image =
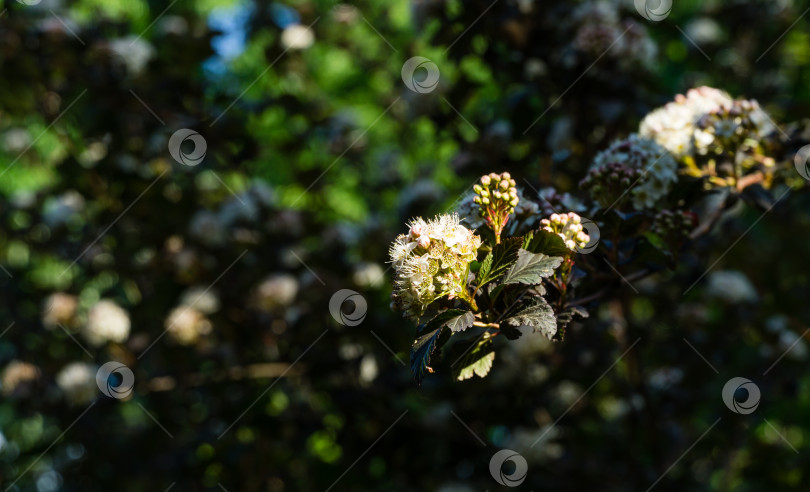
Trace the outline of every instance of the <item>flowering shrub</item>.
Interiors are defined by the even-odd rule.
[[[618,274],[627,283],[673,265],[681,250],[692,240],[710,231],[725,203],[706,215],[707,204],[717,187],[727,187],[727,198],[761,182],[772,186],[775,159],[765,153],[780,146],[775,126],[755,101],[735,100],[722,90],[703,86],[650,113],[642,122],[638,133],[615,141],[595,157],[579,188],[586,194],[584,202],[548,187],[537,194],[538,203],[519,190],[509,172],[485,174],[473,188],[474,194],[464,198],[455,214],[441,215],[429,221],[414,219],[407,234],[400,235],[390,248],[390,258],[396,272],[391,307],[419,325],[411,353],[411,367],[418,384],[431,371],[431,355],[440,348],[442,353],[457,352],[451,367],[457,380],[487,375],[495,359],[493,339],[501,334],[511,341],[522,336],[525,326],[553,340],[563,340],[566,326],[577,317],[588,317],[586,306],[604,296],[605,289],[593,291],[606,268]],[[472,339],[451,343],[451,338],[474,327],[483,331]],[[586,222],[572,207],[600,220],[590,223],[594,234],[585,228]],[[585,298],[571,299],[573,290],[592,291]],[[600,230],[610,231],[610,239],[599,243]],[[635,272],[621,274],[635,263]],[[696,183],[703,183],[698,193],[693,192]],[[768,191],[760,185],[760,196]]]
[[[478,214],[483,220],[479,235],[462,225],[457,214],[442,215],[428,221],[418,218],[411,222],[409,232],[398,237],[391,246],[390,257],[396,272],[391,307],[414,321],[429,320],[419,326],[418,338],[413,347],[411,363],[417,382],[432,370],[428,364],[432,352],[448,340],[446,336],[462,332],[473,326],[485,328],[484,336],[469,347],[456,375],[459,380],[478,375],[484,377],[493,363],[492,338],[503,332],[510,340],[522,335],[517,326],[530,326],[552,339],[565,322],[558,319],[544,295],[543,279],[558,275],[557,285],[563,285],[574,248],[589,241],[576,214],[556,215],[543,222],[545,227],[522,236],[501,239],[501,233],[519,203],[515,182],[508,173],[499,174],[484,175],[474,188]],[[565,262],[566,268],[558,269]]]

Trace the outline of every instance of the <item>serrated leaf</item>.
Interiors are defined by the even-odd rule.
[[[575,317],[584,318],[588,318],[589,314],[587,310],[580,306],[569,306],[564,310],[557,314],[557,331],[560,335],[562,337],[568,324],[572,322]]]
[[[572,252],[566,246],[564,240],[557,234],[541,229],[531,232],[525,236],[524,242],[522,248],[532,253],[542,253],[549,256],[566,256]]]
[[[500,323],[500,333],[505,336],[509,340],[516,340],[523,335],[522,331],[513,326],[504,323]]]
[[[482,378],[486,376],[491,369],[494,359],[494,350],[491,338],[485,338],[476,343],[474,347],[462,357],[458,364],[459,370],[454,371],[455,379],[460,381],[471,379],[475,374]]]
[[[480,267],[477,273],[479,279],[485,279],[487,278],[491,270],[493,262],[493,253],[489,252],[485,258],[481,263]],[[479,280],[479,286],[482,285]]]
[[[461,381],[469,379],[476,375],[482,378],[487,376],[492,367],[495,356],[495,352],[491,352],[461,370],[456,378],[457,381]]]
[[[520,283],[530,285],[539,284],[543,278],[553,275],[555,269],[559,267],[564,258],[556,256],[552,257],[541,253],[532,253],[524,249],[520,249],[517,254],[517,260],[507,273],[503,281],[504,284],[509,284]]]
[[[552,308],[544,298],[540,297],[534,297],[520,306],[503,321],[510,326],[530,326],[550,339],[557,333],[557,323],[555,315]]]
[[[472,326],[474,321],[474,314],[470,311],[458,309],[449,309],[438,314],[428,322],[419,326],[417,331],[418,337],[412,346],[410,357],[412,372],[417,384],[421,384],[426,372],[433,372],[429,365],[431,355],[439,343],[439,338],[446,327],[450,329],[450,335],[463,331]],[[443,339],[441,345],[447,342]]]
[[[450,328],[453,332],[461,332],[472,326],[474,321],[474,315],[471,311],[459,309],[448,309],[439,313],[424,325],[420,326],[418,333],[429,332],[441,327],[446,326]]]
[[[474,315],[471,311],[467,311],[462,314],[448,320],[445,324],[450,329],[455,333],[462,332],[472,326],[475,320]]]
[[[507,238],[499,244],[495,245],[492,251],[486,257],[479,272],[478,279],[478,287],[481,288],[486,284],[500,278],[512,265],[517,259],[517,254],[522,242],[522,238]],[[489,261],[489,266],[485,269]]]
[[[427,372],[432,372],[432,369],[429,367],[430,357],[436,346],[436,343],[444,327],[442,326],[423,335],[416,339],[411,349],[410,358],[412,372],[418,386],[420,385]]]

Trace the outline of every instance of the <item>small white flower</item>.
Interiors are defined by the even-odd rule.
[[[147,64],[155,56],[155,49],[150,43],[141,37],[130,36],[112,40],[108,43],[110,51],[114,52],[121,56],[126,65],[128,72],[134,75],[138,75],[143,71]]]
[[[310,47],[314,42],[314,32],[308,27],[297,24],[292,24],[283,30],[281,38],[281,41],[285,48],[295,50],[302,50]]]
[[[89,311],[87,321],[82,330],[83,335],[91,345],[97,346],[101,346],[109,341],[119,343],[123,343],[129,337],[130,329],[130,319],[127,311],[120,307],[111,300],[101,300],[94,305]]]
[[[61,325],[66,327],[72,325],[76,319],[78,304],[78,297],[59,292],[50,295],[45,302],[43,308],[42,321],[44,326],[50,330],[54,329]]]
[[[73,362],[62,369],[56,376],[56,382],[59,387],[65,394],[70,402],[75,405],[86,404],[93,400],[97,396],[96,371],[96,367],[89,364],[77,362]]]
[[[254,297],[260,307],[264,309],[270,309],[289,306],[294,300],[298,292],[299,286],[298,280],[292,275],[285,273],[276,273],[269,276],[259,284],[254,293]]]
[[[739,271],[716,271],[709,275],[707,287],[707,294],[712,297],[719,298],[731,303],[740,303],[753,302],[758,299],[758,295],[754,287],[745,275]]]
[[[199,285],[190,288],[183,293],[180,301],[180,305],[187,306],[192,306],[204,314],[210,314],[219,310],[220,304],[219,298],[215,290],[205,286]]]
[[[0,384],[3,396],[9,396],[18,393],[27,393],[30,387],[29,383],[35,382],[40,376],[40,371],[38,367],[30,363],[14,360],[5,367],[0,378]]]
[[[384,269],[378,263],[361,263],[355,267],[353,274],[353,280],[355,284],[365,288],[371,288],[379,286],[385,274]]]
[[[203,336],[211,332],[212,325],[202,312],[194,308],[186,306],[177,306],[169,315],[165,321],[165,327],[170,338],[182,345],[193,345]]]

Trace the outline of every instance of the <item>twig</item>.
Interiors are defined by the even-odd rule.
[[[500,327],[501,326],[497,323],[486,323],[479,321],[474,321],[473,325],[477,327],[490,328],[494,328],[499,329]]]

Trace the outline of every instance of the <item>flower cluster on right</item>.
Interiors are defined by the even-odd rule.
[[[713,204],[718,196],[734,201],[752,183],[770,187],[776,160],[768,154],[779,144],[776,125],[755,100],[733,99],[729,94],[716,88],[698,87],[651,112],[641,121],[638,132],[616,140],[594,156],[578,188],[586,195],[580,199],[547,187],[532,196],[507,172],[485,174],[461,202],[455,214],[446,214],[429,221],[417,218],[410,223],[408,233],[399,236],[389,249],[395,276],[391,307],[419,325],[411,356],[411,366],[418,383],[430,371],[431,354],[449,341],[449,337],[477,326],[485,331],[455,370],[457,379],[486,375],[493,364],[492,338],[503,333],[510,340],[521,336],[516,327],[529,327],[553,340],[562,340],[567,325],[575,318],[587,316],[586,303],[572,296],[574,290],[589,289],[585,278],[616,279],[615,272],[625,271],[620,278],[641,278],[663,268],[673,267],[689,241],[709,232],[727,203]],[[626,270],[636,262],[643,266],[633,273]],[[598,298],[599,290],[583,298]]]

